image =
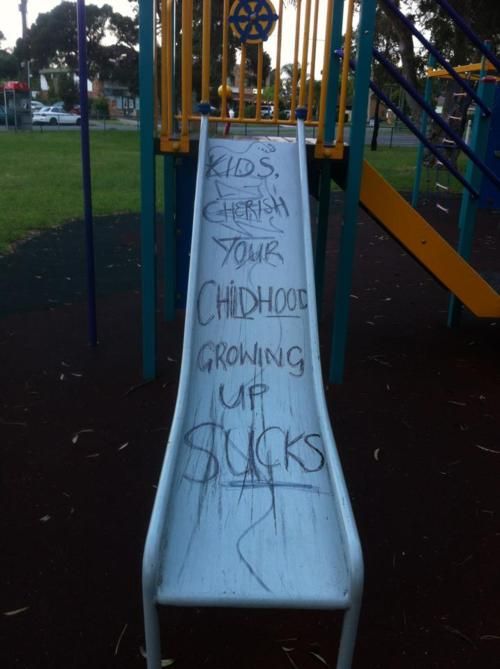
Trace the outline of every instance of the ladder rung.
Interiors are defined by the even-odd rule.
[[[468,94],[465,92],[457,92],[453,94],[456,97],[460,97],[465,96]]]
[[[440,188],[440,189],[448,191],[449,190],[448,186],[442,184],[438,182],[436,182],[436,187]]]
[[[445,138],[443,138],[443,143],[450,144],[456,145],[454,144],[456,143],[452,140]]]
[[[462,120],[463,117],[461,116],[455,116],[450,114],[448,117],[449,119],[458,120]]]
[[[436,206],[439,210],[443,211],[443,212],[448,214],[449,213],[449,209],[443,206],[438,203],[437,202]]]

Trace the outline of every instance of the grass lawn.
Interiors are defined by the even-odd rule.
[[[22,238],[31,230],[38,230],[57,225],[69,219],[83,218],[83,202],[79,132],[34,132],[28,133],[1,133],[0,138],[0,154],[2,158],[0,177],[0,252],[5,251],[9,243]],[[139,211],[139,136],[138,132],[111,131],[91,133],[92,184],[94,214],[104,214]]]
[[[0,253],[6,251],[11,243],[23,238],[31,231],[59,225],[67,220],[83,217],[83,206],[79,132],[40,132],[36,130],[30,133],[0,133],[0,155],[3,161],[0,176]],[[92,182],[93,208],[96,215],[139,211],[139,133],[135,131],[95,131],[91,133]],[[401,191],[411,191],[415,171],[416,148],[380,147],[376,152],[366,150],[366,157],[394,187]],[[158,171],[157,192],[161,195],[160,169]],[[426,188],[424,171],[422,188]]]
[[[365,157],[370,164],[380,172],[389,183],[400,192],[412,192],[413,182],[416,170],[417,147],[395,147],[379,146],[377,151],[372,151],[367,146],[365,150]],[[437,177],[436,168],[428,169],[423,166],[421,181],[421,193],[428,191],[435,192],[436,188],[435,184],[436,179],[448,187],[453,192],[461,192],[463,186],[444,170],[439,172]],[[458,162],[459,168],[462,172],[466,162],[461,157]]]

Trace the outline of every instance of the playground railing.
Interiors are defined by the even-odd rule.
[[[156,73],[161,85],[159,112],[160,150],[164,152],[189,151],[190,124],[201,120],[195,100],[210,106],[209,122],[242,123],[267,127],[279,125],[294,126],[296,108],[306,107],[305,125],[323,127],[327,112],[326,93],[329,69],[331,34],[334,0],[297,0],[294,6],[282,0],[276,1],[277,9],[267,0],[252,2],[202,0],[202,15],[193,17],[193,0],[166,0],[162,4],[160,23],[161,47]],[[274,81],[272,93],[265,97],[265,59],[271,52],[274,58]],[[284,63],[283,30],[293,35],[293,58],[291,63]],[[285,87],[290,91],[285,100],[289,106],[284,119],[282,92]],[[323,57],[319,94],[315,74]],[[231,105],[236,107],[234,115],[229,113]],[[320,44],[324,51],[320,54]]]

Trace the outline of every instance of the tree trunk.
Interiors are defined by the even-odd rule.
[[[400,20],[395,18],[393,24],[394,30],[397,36],[399,44],[399,48],[402,64],[402,73],[407,82],[418,92],[417,71],[417,67],[414,49],[412,34]],[[421,109],[419,105],[410,94],[405,91],[405,98],[410,110],[410,115],[414,123],[418,125],[420,117]]]
[[[378,147],[378,135],[380,123],[379,115],[380,109],[380,100],[377,96],[376,99],[374,114],[374,123],[372,136],[371,143],[371,150],[376,151]]]

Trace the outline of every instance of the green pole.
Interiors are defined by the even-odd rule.
[[[316,301],[318,320],[321,318],[324,289],[324,277],[329,214],[331,184],[330,167],[330,161],[327,159],[323,159],[321,165],[319,188],[318,227],[315,248],[315,277]]]
[[[156,244],[155,223],[155,158],[154,135],[154,32],[153,27],[154,12],[152,0],[139,0],[139,37],[140,51],[139,55],[140,97],[140,137],[141,147],[140,162],[141,184],[141,222],[142,310],[142,356],[143,376],[145,380],[152,380],[156,374],[156,263],[155,248]]]
[[[368,101],[376,6],[376,0],[364,0],[361,7],[358,29],[356,74],[354,94],[345,198],[335,299],[331,358],[330,365],[330,380],[334,383],[341,383],[343,375],[349,312],[349,302],[351,290],[361,178],[362,174],[367,105]]]
[[[175,317],[176,273],[176,230],[175,211],[176,207],[175,196],[175,180],[176,176],[175,167],[175,155],[164,155],[163,161],[164,189],[164,317],[166,321],[173,321]]]
[[[174,154],[164,156],[163,160],[164,220],[164,265],[163,279],[164,292],[163,313],[165,321],[173,321],[175,317],[176,291],[176,167],[176,159]],[[174,38],[171,45],[171,54],[172,70],[169,74],[172,95],[171,124],[174,129],[175,121],[174,111],[176,107],[175,64],[176,58]],[[171,8],[172,35],[176,36],[176,14],[174,1]]]
[[[418,204],[422,169],[425,147],[420,141],[418,148],[417,154],[416,169],[413,186],[411,205],[416,208]],[[425,101],[429,104],[431,103],[432,93],[432,78],[428,76],[425,83],[424,96]],[[421,112],[420,131],[426,137],[428,122],[428,115],[423,109]],[[431,54],[428,61],[428,68],[434,68],[436,61],[435,57]]]
[[[331,145],[334,141],[340,67],[340,59],[335,52],[342,47],[342,28],[344,9],[344,2],[334,2],[331,30],[332,34],[329,57],[329,78],[327,84],[327,93],[324,138],[325,145]],[[315,277],[316,299],[318,319],[321,319],[322,304],[324,289],[324,275],[330,200],[330,163],[329,159],[322,159],[319,192],[318,224],[315,248]]]
[[[459,238],[457,251],[465,260],[469,261],[471,256],[473,243],[475,223],[478,207],[478,198],[474,199],[468,190],[464,190],[459,217]],[[470,146],[476,155],[482,160],[486,154],[491,116],[485,117],[480,108],[476,105],[473,121]],[[479,83],[478,90],[478,95],[491,110],[495,96],[495,86],[496,82],[494,77],[483,77]],[[455,295],[451,295],[448,310],[448,327],[455,327],[459,325],[462,309],[462,305]],[[479,193],[481,186],[481,182],[484,177],[482,171],[469,159],[466,169],[465,178]]]
[[[330,47],[329,62],[329,76],[327,84],[327,94],[324,141],[325,145],[331,145],[334,141],[337,112],[337,102],[339,86],[340,64],[340,60],[336,52],[342,48],[342,28],[344,9],[344,2],[334,2],[331,31],[332,35]]]

